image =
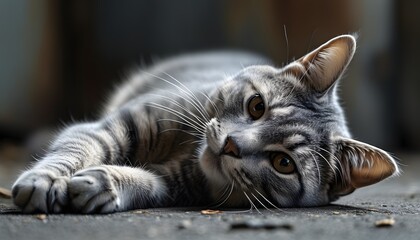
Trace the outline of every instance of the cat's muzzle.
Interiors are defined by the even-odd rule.
[[[241,158],[240,151],[240,150],[236,142],[232,137],[228,136],[227,135],[224,146],[221,151],[220,155],[228,155],[235,158]]]

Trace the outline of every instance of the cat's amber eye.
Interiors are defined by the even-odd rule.
[[[273,166],[279,173],[286,174],[291,174],[295,172],[296,171],[296,167],[294,162],[292,158],[286,154],[284,153],[276,153],[272,158],[272,162]]]
[[[253,96],[248,100],[248,104],[247,108],[248,112],[253,120],[256,120],[262,117],[265,111],[265,107],[264,102],[262,98],[259,94],[257,94]]]

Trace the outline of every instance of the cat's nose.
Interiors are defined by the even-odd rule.
[[[235,141],[232,137],[228,136],[227,137],[225,141],[225,144],[222,150],[222,154],[224,154],[232,156],[236,158],[240,158],[240,151]]]

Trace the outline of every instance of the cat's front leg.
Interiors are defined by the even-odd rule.
[[[41,159],[34,165],[32,169],[28,170],[21,175],[14,184],[12,188],[13,201],[23,212],[30,213],[36,212],[53,213],[65,212],[68,202],[67,189],[67,184],[70,178],[76,171],[90,166],[103,164],[104,161],[113,161],[113,148],[105,146],[112,143],[113,139],[103,127],[98,123],[87,123],[75,125],[64,130],[57,138],[51,146],[45,157]]]
[[[68,202],[67,185],[69,180],[74,173],[82,169],[105,164],[117,164],[119,160],[132,160],[136,153],[139,145],[137,125],[131,112],[127,111],[120,111],[98,122],[76,124],[67,128],[60,134],[57,137],[47,152],[45,157],[39,160],[33,167],[22,174],[13,185],[12,190],[14,203],[24,212],[28,213],[39,212],[52,213],[65,212]]]
[[[74,212],[89,213],[106,213],[129,210],[137,208],[146,208],[159,205],[163,200],[166,195],[166,188],[165,184],[159,177],[154,174],[142,169],[122,166],[108,165],[93,167],[79,171],[71,178],[68,187],[70,206]]]

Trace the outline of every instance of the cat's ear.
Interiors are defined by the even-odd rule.
[[[285,67],[284,71],[288,74],[292,74],[303,83],[307,84],[316,91],[320,93],[324,93],[333,86],[336,81],[340,78],[351,60],[354,54],[356,47],[356,38],[351,35],[341,35],[330,40],[316,49]]]
[[[348,194],[354,191],[355,189],[373,184],[393,175],[398,175],[400,171],[397,163],[389,154],[382,150],[371,145],[347,138],[338,138],[335,140],[336,148],[336,153],[335,157],[338,162],[337,167],[336,175],[340,180],[335,183],[332,187],[333,194],[339,196]]]

